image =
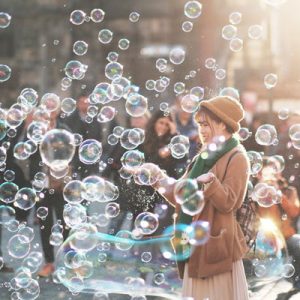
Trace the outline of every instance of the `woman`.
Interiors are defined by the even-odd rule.
[[[217,97],[206,101],[202,101],[199,109],[195,115],[195,119],[199,126],[199,136],[202,146],[200,153],[194,160],[193,165],[184,177],[195,178],[203,190],[205,202],[202,212],[193,217],[184,214],[175,202],[173,194],[174,186],[166,184],[167,180],[160,180],[156,186],[170,202],[174,204],[178,212],[177,223],[189,224],[195,221],[204,220],[210,223],[210,238],[206,244],[194,248],[190,257],[184,264],[178,264],[179,270],[183,279],[183,296],[192,297],[196,300],[201,300],[207,298],[211,300],[243,300],[248,299],[247,283],[241,257],[248,251],[241,229],[235,218],[235,212],[241,205],[245,195],[249,174],[249,165],[245,150],[232,135],[240,129],[239,122],[243,119],[244,113],[243,109],[239,102],[229,97]],[[216,138],[225,140],[221,147],[215,147],[214,142]],[[176,251],[181,248],[173,244]],[[175,242],[177,237],[175,232]]]

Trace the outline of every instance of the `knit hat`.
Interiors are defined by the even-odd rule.
[[[239,122],[244,118],[244,110],[241,104],[235,99],[231,97],[225,96],[218,96],[207,100],[205,100],[200,103],[200,108],[204,107],[210,111],[218,117],[224,123],[234,130],[236,133],[240,128]]]

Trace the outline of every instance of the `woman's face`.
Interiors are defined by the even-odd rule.
[[[157,120],[154,126],[155,131],[158,136],[162,136],[168,133],[170,129],[169,124],[170,121],[169,120],[167,117],[162,117]]]

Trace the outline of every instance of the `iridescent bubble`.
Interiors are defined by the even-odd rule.
[[[7,28],[10,24],[11,20],[11,16],[7,13],[3,12],[0,12],[0,29],[2,29]]]
[[[177,203],[182,204],[183,204],[185,200],[195,194],[198,190],[198,185],[196,180],[192,179],[182,179],[177,182],[174,188],[174,196]]]
[[[262,156],[259,152],[253,151],[248,151],[247,154],[250,164],[250,171],[251,175],[255,175],[262,169],[263,165],[263,160]]]
[[[260,25],[253,25],[249,27],[248,31],[248,35],[250,39],[258,40],[258,39],[262,38],[263,34],[263,27]]]
[[[234,38],[230,40],[230,46],[229,44],[230,49],[234,52],[238,52],[242,50],[243,48],[243,40],[239,38]]]
[[[234,25],[236,25],[240,23],[242,19],[242,14],[239,12],[232,12],[229,16],[229,22]]]
[[[204,93],[204,88],[203,88],[199,86],[195,86],[197,87],[193,87],[190,91],[190,95],[197,97],[197,98],[199,101],[203,99],[204,95],[205,91]]]
[[[68,203],[64,206],[63,217],[65,222],[67,226],[71,227],[71,228],[79,225],[87,221],[87,214],[86,209],[85,207],[79,204],[72,204],[72,205]]]
[[[285,264],[283,265],[282,276],[285,278],[291,278],[295,273],[295,269],[293,265],[291,264]]]
[[[136,217],[135,222],[135,227],[139,229],[144,235],[148,235],[153,233],[157,230],[159,223],[159,221],[156,215],[152,213],[148,212],[143,212]]]
[[[117,217],[120,213],[120,207],[118,203],[114,202],[111,202],[107,204],[105,208],[105,215],[109,218],[113,218]]]
[[[264,84],[267,89],[271,89],[275,87],[277,85],[278,77],[277,75],[273,73],[268,73],[270,74],[266,74],[264,78]]]
[[[55,246],[60,246],[63,242],[63,235],[59,233],[51,233],[49,239],[49,241],[50,245]]]
[[[135,12],[131,12],[129,16],[129,20],[134,23],[139,21],[140,15],[139,13]]]
[[[170,141],[169,147],[171,151],[171,155],[175,158],[179,159],[184,157],[189,151],[190,143],[189,144],[189,139],[187,136],[181,135],[175,135]]]
[[[77,55],[81,56],[87,53],[88,49],[88,44],[84,41],[76,41],[73,45],[73,52]]]
[[[195,96],[191,94],[187,94],[182,98],[180,103],[181,105],[182,110],[186,112],[191,113],[195,112],[199,108],[200,100]]]
[[[39,207],[36,212],[36,216],[42,220],[45,220],[48,215],[48,208],[46,207]]]
[[[42,160],[47,166],[54,171],[62,171],[68,168],[68,166],[73,157],[75,153],[75,149],[74,138],[73,134],[63,129],[53,129],[46,133],[41,142],[40,147],[40,152]]]
[[[25,160],[30,156],[31,152],[30,153],[30,148],[27,144],[23,142],[19,142],[14,146],[13,153],[14,157],[19,160]]]
[[[167,68],[167,65],[168,61],[166,59],[162,58],[158,58],[156,61],[156,68],[161,72],[165,72]]]
[[[108,79],[112,80],[119,77],[122,77],[123,71],[123,65],[117,62],[110,62],[112,63],[108,63],[105,68],[105,75]]]
[[[119,140],[120,139],[113,134],[111,134],[107,137],[107,141],[109,145],[116,145],[118,142]]]
[[[23,210],[28,210],[34,206],[38,200],[39,199],[34,190],[30,188],[25,187],[20,189],[19,189],[17,193],[16,192],[15,200],[14,204],[18,207]]]
[[[192,223],[191,226],[193,230],[192,235],[189,240],[189,243],[192,245],[197,245],[195,246],[203,245],[209,240],[210,236],[210,226],[209,222],[205,221],[198,221]]]
[[[239,138],[242,141],[244,141],[248,139],[252,134],[249,130],[248,128],[243,127],[242,126],[238,132]]]
[[[72,60],[67,63],[64,70],[67,77],[74,80],[79,80],[83,78],[84,77],[87,70],[88,66],[83,64],[80,62],[76,60]]]
[[[0,201],[4,202],[5,203],[11,203],[15,200],[15,196],[19,189],[17,185],[15,183],[11,182],[5,182],[0,185]]]
[[[26,116],[25,115],[22,111],[22,110],[15,108],[11,107],[7,112],[6,118],[6,122],[8,126],[12,128],[16,128],[16,127],[20,126]],[[8,132],[7,133],[8,135]]]
[[[41,106],[47,111],[51,112],[55,111],[59,108],[60,104],[60,100],[59,96],[53,93],[46,93],[41,99]]]
[[[85,178],[82,181],[84,185],[84,189],[82,192],[82,197],[87,200],[90,201],[97,201],[101,200],[101,202],[106,202],[103,199],[105,190],[106,182],[104,179],[98,176],[89,176]]]
[[[202,191],[197,191],[197,192],[193,194],[187,198],[185,200],[181,205],[181,208],[184,213],[191,216],[194,216],[198,214],[203,210],[204,206],[204,196]]]
[[[134,241],[132,239],[132,235],[130,231],[124,230],[120,230],[116,235],[116,236],[118,239],[116,243],[115,242],[115,247],[120,250],[122,251],[126,251],[130,249],[134,245]]]
[[[284,120],[288,119],[290,111],[288,108],[281,108],[278,112],[278,117],[280,120]]]
[[[289,129],[289,134],[292,144],[292,146],[296,149],[300,149],[300,124],[293,124]]]
[[[254,266],[254,273],[256,276],[260,278],[260,277],[264,277],[267,273],[267,270],[264,264],[262,263],[260,263]]]
[[[78,152],[80,161],[84,163],[85,164],[93,164],[99,161],[102,154],[102,144],[98,141],[94,139],[88,139],[81,143],[80,147],[79,145],[79,150]]]
[[[182,23],[182,30],[185,32],[191,32],[193,28],[193,23],[189,21],[186,21]]]
[[[22,103],[27,105],[34,106],[37,104],[38,96],[38,95],[37,91],[31,88],[26,88],[22,90],[20,95],[21,101]]]
[[[217,69],[215,73],[215,75],[216,79],[221,80],[223,80],[226,76],[226,70],[224,69]]]
[[[30,123],[27,129],[27,137],[31,140],[36,143],[40,143],[43,137],[46,133],[48,129],[48,126],[46,122],[36,121],[34,121]]]
[[[9,206],[5,205],[0,205],[0,224],[6,225],[7,224],[14,220],[15,220],[15,209]]]
[[[185,90],[185,83],[181,82],[178,82],[174,84],[174,92],[177,94],[182,94]]]
[[[83,24],[85,20],[86,14],[84,11],[80,10],[75,10],[71,13],[70,18],[70,22],[75,25],[79,25]]]
[[[97,115],[98,111],[98,107],[95,105],[89,105],[87,109],[87,117],[90,117],[92,119]]]
[[[97,8],[91,11],[90,16],[91,20],[95,23],[99,23],[102,22],[105,16],[105,12],[101,9]]]
[[[105,123],[111,121],[115,116],[117,112],[115,108],[111,106],[103,106],[100,111],[97,117],[97,121],[101,123]]]
[[[155,86],[155,81],[153,80],[147,80],[145,84],[146,89],[149,90],[154,90]]]
[[[120,55],[116,52],[109,52],[107,56],[107,60],[110,62],[116,62],[118,60],[119,56]]]
[[[231,40],[237,36],[237,28],[235,26],[231,25],[225,25],[222,29],[222,37],[226,40]]]
[[[124,153],[120,160],[123,166],[129,168],[140,166],[144,163],[145,157],[144,158],[144,153],[139,151],[140,150],[129,150]]]
[[[216,60],[213,58],[207,58],[205,61],[205,66],[207,69],[211,69],[215,68],[216,64]]]
[[[264,124],[264,125],[259,126],[256,132],[255,137],[256,142],[260,145],[268,146],[273,145],[276,143],[277,139],[277,133],[276,128],[272,125],[268,124]]]
[[[11,76],[11,72],[12,72],[10,67],[6,65],[2,64],[0,64],[0,82],[4,82],[8,80]]]
[[[136,172],[134,175],[134,179],[137,184],[144,185],[152,185],[159,180],[161,176],[161,172],[162,172],[158,166],[152,163],[146,163],[144,164],[136,170]]]
[[[183,48],[179,47],[176,47],[172,49],[169,54],[169,59],[171,62],[172,63],[178,65],[183,63],[185,59],[185,50]]]
[[[224,88],[220,91],[219,96],[229,96],[239,101],[240,101],[239,91],[236,89],[232,87],[226,87]]]
[[[120,39],[118,43],[118,47],[122,50],[126,50],[128,49],[130,45],[130,41],[129,40],[124,38],[125,39]]]
[[[63,194],[64,200],[72,204],[73,203],[81,203],[83,200],[83,198],[82,194],[84,190],[85,186],[84,185],[81,181],[77,180],[70,180],[65,186],[63,190]]]
[[[147,263],[151,261],[152,260],[152,256],[151,252],[143,252],[141,255],[141,261]]]
[[[201,15],[202,11],[202,4],[200,2],[196,1],[189,1],[185,4],[184,9],[184,14],[189,18],[193,19],[197,18]]]
[[[165,275],[162,273],[156,273],[153,278],[153,280],[156,285],[160,285],[164,283],[165,281]]]
[[[27,226],[23,226],[23,227],[19,229],[18,234],[22,236],[28,244],[30,242],[34,239],[35,234],[34,236],[34,230],[31,228]]]
[[[124,130],[125,129],[121,126],[115,126],[113,129],[113,134],[118,138],[120,138]]]
[[[257,202],[259,206],[264,207],[269,207],[275,204],[275,200],[277,203],[278,192],[277,194],[276,188],[265,183],[259,183],[255,185],[252,194],[252,198]]]
[[[141,95],[136,93],[132,93],[127,99],[125,105],[126,112],[131,116],[134,117],[138,117],[143,116],[146,112],[148,108],[148,102],[147,98]]]
[[[61,103],[61,111],[65,113],[66,115],[70,115],[72,113],[76,110],[76,101],[72,98],[64,98]]]
[[[14,181],[15,179],[15,172],[12,170],[6,170],[3,175],[3,179],[6,181]]]
[[[99,31],[98,38],[99,42],[103,44],[107,44],[111,42],[113,38],[113,32],[107,29],[103,29]]]
[[[10,239],[8,242],[8,254],[14,258],[19,259],[26,257],[30,250],[30,243],[26,242],[26,238],[25,238],[21,235],[17,234],[10,238]]]

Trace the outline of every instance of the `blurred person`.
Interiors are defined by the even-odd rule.
[[[175,231],[172,241],[177,256],[182,256],[183,261],[177,261],[181,278],[183,278],[183,297],[192,297],[196,300],[207,298],[211,300],[244,300],[249,299],[246,278],[242,258],[248,250],[243,233],[235,217],[235,211],[241,206],[246,193],[249,174],[249,164],[245,150],[233,135],[240,127],[240,123],[244,115],[244,110],[238,101],[230,97],[217,97],[200,102],[200,107],[195,115],[195,119],[199,125],[199,136],[202,146],[199,154],[188,169],[183,178],[196,179],[199,185],[199,189],[203,189],[205,203],[202,211],[193,217],[184,213],[176,202],[174,196],[174,189],[176,182],[170,183],[166,176],[156,183],[155,187],[176,207],[177,215],[176,223],[189,225],[193,222],[204,220],[210,224],[210,237],[204,245],[189,247],[184,241],[184,237],[182,233]],[[219,149],[210,153],[208,157],[204,156],[210,144],[221,136],[225,139],[223,146]]]
[[[273,167],[270,165],[265,165],[257,177],[257,181],[266,183],[269,185],[273,186],[282,193],[281,202],[268,207],[263,207],[259,206],[258,211],[260,218],[270,218],[276,226],[281,232],[285,238],[289,255],[292,257],[292,263],[295,269],[295,273],[292,278],[294,287],[300,290],[300,247],[299,249],[300,241],[300,234],[297,234],[296,225],[296,221],[300,214],[300,203],[297,191],[295,187],[289,186],[287,180],[283,177],[281,173],[275,173]]]

